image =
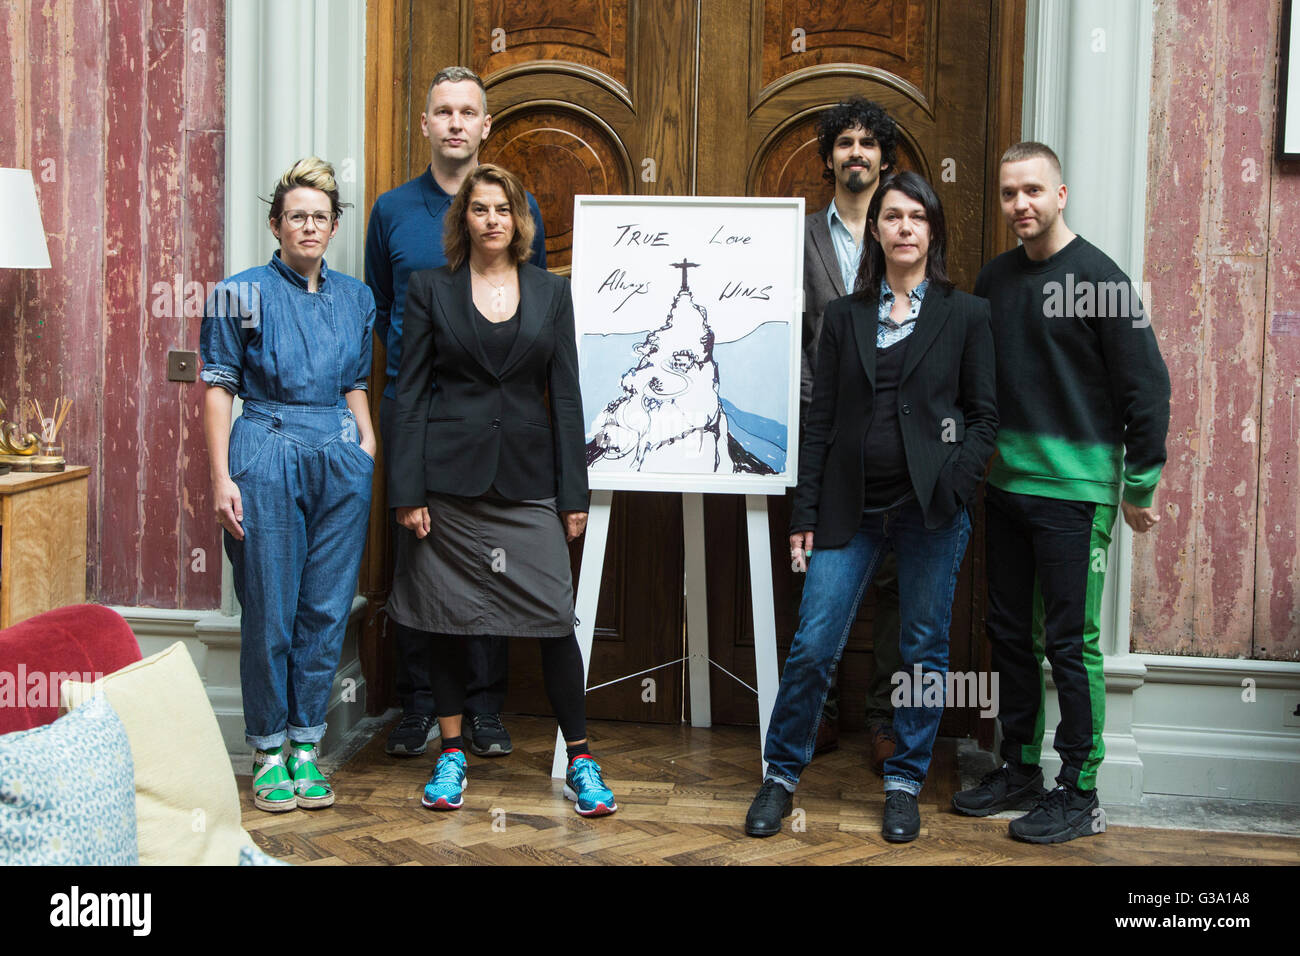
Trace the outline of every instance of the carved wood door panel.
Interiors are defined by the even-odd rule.
[[[901,165],[924,173],[941,193],[950,228],[950,271],[961,288],[970,289],[982,259],[1008,242],[991,224],[996,207],[985,190],[990,155],[1005,146],[1019,112],[1019,89],[1002,77],[1018,75],[1024,0],[490,0],[371,0],[368,77],[377,107],[367,165],[370,196],[418,174],[428,160],[418,124],[428,82],[443,65],[471,65],[486,82],[494,127],[481,157],[516,171],[542,207],[550,269],[567,275],[571,261],[574,194],[803,195],[810,211],[824,206],[832,193],[821,180],[814,133],[816,112],[855,92],[878,100],[901,122]],[[589,682],[591,686],[678,658],[683,652],[681,503],[677,496],[616,492]],[[706,498],[711,656],[753,684],[752,630],[742,500],[727,495]],[[638,677],[589,694],[591,717],[674,722],[683,712],[683,669],[677,666],[657,671],[652,695]],[[779,639],[783,655],[795,628],[800,579],[786,570],[786,500],[771,498],[771,533]],[[953,617],[952,667],[972,667],[972,632],[982,631],[982,610],[975,596],[982,546],[978,527],[963,572]],[[842,673],[846,725],[860,724],[862,691],[871,665],[869,600],[854,627]],[[536,646],[514,641],[508,710],[548,714]],[[714,670],[714,719],[724,723],[757,723],[755,697]],[[970,732],[960,713],[945,718],[944,733]],[[576,577],[581,544],[571,549]]]

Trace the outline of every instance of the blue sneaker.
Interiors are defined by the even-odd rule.
[[[575,809],[578,814],[586,817],[612,814],[618,809],[612,791],[606,787],[601,776],[601,770],[596,761],[589,756],[578,756],[571,761],[568,768],[564,789],[564,796],[576,804]]]
[[[427,808],[441,810],[457,810],[463,805],[463,792],[466,786],[466,758],[461,750],[446,750],[438,758],[433,776],[425,786],[422,798],[422,805]]]

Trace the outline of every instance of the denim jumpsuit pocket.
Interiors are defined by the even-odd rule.
[[[357,457],[364,461],[368,469],[372,472],[375,466],[375,459],[361,447],[359,433],[353,413],[349,410],[342,413],[340,443],[355,450]]]
[[[358,441],[344,441],[343,444],[355,450],[357,457],[364,461],[369,469],[373,470],[376,461],[363,449]]]
[[[270,445],[273,438],[272,432],[264,426],[241,415],[235,422],[230,435],[228,457],[228,468],[232,480],[243,477],[259,459]]]

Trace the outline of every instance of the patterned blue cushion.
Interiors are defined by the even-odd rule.
[[[133,762],[125,728],[107,700],[101,695],[50,724],[0,736],[0,865],[133,865],[138,863]]]
[[[284,861],[271,857],[259,848],[254,846],[242,846],[240,852],[238,866],[289,866],[293,865]]]

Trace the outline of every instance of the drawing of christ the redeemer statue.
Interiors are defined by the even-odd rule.
[[[587,463],[635,471],[689,473],[773,473],[771,469],[749,453],[729,434],[726,414],[719,396],[719,368],[713,354],[714,337],[705,308],[695,302],[688,284],[688,269],[700,266],[684,259],[670,265],[681,270],[681,286],[674,296],[664,325],[652,331],[633,350],[640,360],[620,378],[621,393],[597,415],[588,434]]]

